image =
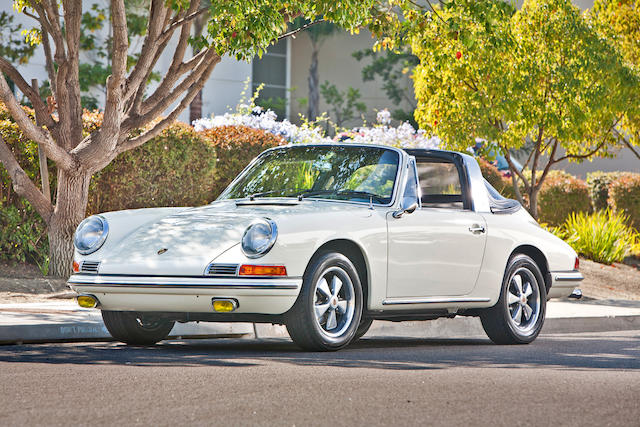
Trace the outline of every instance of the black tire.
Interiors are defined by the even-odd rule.
[[[304,350],[315,351],[334,351],[343,348],[353,340],[361,318],[363,302],[363,295],[360,281],[356,269],[351,261],[342,254],[334,252],[323,252],[314,257],[311,261],[304,275],[302,288],[296,302],[287,316],[286,327],[294,343]],[[341,284],[339,294],[333,294],[333,277],[337,277]],[[321,292],[320,282],[324,279],[328,285],[328,290],[333,296]],[[316,316],[316,312],[326,306],[330,307],[322,314]],[[330,311],[334,311],[333,320],[329,321]],[[343,309],[345,314],[340,315]],[[334,321],[336,326],[332,327]],[[324,327],[322,323],[324,318]]]
[[[497,344],[528,344],[535,340],[542,328],[545,320],[547,295],[546,288],[542,273],[536,263],[528,256],[521,254],[517,254],[510,259],[504,275],[500,296],[496,305],[483,311],[480,317],[484,330],[492,341]],[[527,285],[530,285],[531,292],[527,297]]]
[[[157,317],[148,317],[136,312],[107,311],[102,310],[102,316],[105,326],[113,338],[124,343],[132,345],[152,345],[166,338],[172,329],[175,322]]]
[[[353,342],[359,339],[365,335],[368,331],[372,325],[373,319],[367,318],[362,318],[352,341]]]

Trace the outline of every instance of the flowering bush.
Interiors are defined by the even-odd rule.
[[[218,127],[227,126],[243,126],[266,131],[283,138],[288,142],[293,143],[303,143],[326,142],[331,141],[325,137],[322,129],[306,122],[300,126],[293,124],[288,120],[278,121],[276,113],[271,110],[264,111],[260,106],[251,107],[241,104],[237,109],[237,113],[227,113],[209,118],[204,118],[194,121],[193,125],[196,131],[201,131]]]
[[[422,129],[417,131],[408,123],[406,122],[397,127],[391,127],[387,125],[378,125],[371,127],[363,127],[340,133],[336,136],[336,140],[343,142],[386,145],[404,148],[417,148],[432,149],[437,148],[440,142],[437,137],[428,136]]]
[[[235,113],[227,113],[209,118],[198,119],[192,123],[197,131],[225,126],[244,126],[267,131],[275,135],[280,136],[290,143],[307,143],[330,142],[333,141],[326,136],[322,128],[306,121],[300,126],[293,124],[289,120],[277,121],[277,115],[271,110],[264,111],[261,107],[253,107],[246,105],[240,105]],[[408,123],[403,123],[397,127],[390,127],[390,112],[385,109],[377,113],[377,124],[372,127],[360,127],[338,133],[334,139],[334,141],[387,145],[405,148],[436,148],[439,144],[439,138],[429,136],[422,130],[417,131]]]

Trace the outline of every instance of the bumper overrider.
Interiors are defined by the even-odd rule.
[[[206,313],[214,313],[214,300],[232,300],[237,303],[233,314],[255,314],[276,315],[284,313],[292,307],[296,300],[302,285],[302,277],[254,278],[221,278],[194,276],[190,277],[162,276],[100,275],[75,274],[69,278],[68,285],[80,295],[89,295],[96,298],[99,309],[119,311]]]
[[[561,298],[566,297],[579,298],[583,295],[578,287],[579,282],[584,279],[583,275],[577,270],[571,271],[560,271],[550,272],[552,286],[551,286],[548,297],[551,298]]]

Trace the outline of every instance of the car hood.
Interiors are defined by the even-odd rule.
[[[234,246],[240,244],[243,233],[254,220],[265,217],[281,221],[293,215],[317,214],[319,210],[334,210],[338,208],[332,203],[316,203],[309,201],[300,202],[283,200],[281,202],[258,200],[256,202],[236,203],[232,201],[222,201],[201,207],[188,209],[174,213],[140,227],[125,237],[107,253],[101,255],[99,274],[156,275],[202,275],[210,262]],[[348,208],[343,203],[341,209]]]

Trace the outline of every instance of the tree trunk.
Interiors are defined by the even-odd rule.
[[[49,275],[54,276],[67,277],[72,274],[73,244],[73,235],[78,224],[84,219],[87,205],[90,175],[81,173],[70,173],[63,170],[58,170],[57,203],[48,228],[50,262],[49,267]]]
[[[190,119],[189,124],[192,124],[196,120],[202,118],[202,107],[203,101],[202,90],[199,90],[190,104],[189,109],[189,115]],[[204,15],[202,15],[195,19],[193,24],[194,34],[194,38],[196,39],[202,36],[206,22],[208,17],[208,13]],[[193,53],[196,54],[201,50],[197,48],[194,48]],[[204,5],[209,5],[206,1]]]
[[[309,98],[307,115],[308,119],[314,121],[319,115],[319,85],[318,62],[318,49],[315,43],[312,42],[312,46],[311,61],[309,71],[308,82]]]
[[[196,120],[202,118],[202,106],[203,102],[202,97],[202,91],[199,91],[192,101],[189,108],[190,112],[190,119],[189,123],[192,124]]]
[[[537,199],[539,191],[538,189],[532,186],[532,187],[529,192],[529,202],[528,211],[533,218],[537,220],[538,220],[538,204]]]

